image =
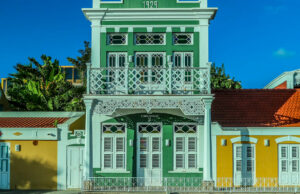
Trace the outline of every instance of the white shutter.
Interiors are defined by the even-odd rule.
[[[176,168],[184,168],[184,154],[176,154]]]
[[[104,168],[112,168],[112,154],[104,154]]]
[[[113,137],[105,137],[104,140],[104,152],[112,152],[113,145],[112,138]]]
[[[147,154],[140,154],[140,168],[147,168]]]
[[[123,137],[120,137],[116,138],[116,151],[119,152],[123,152],[124,150],[124,138]]]
[[[124,158],[124,154],[116,154],[116,168],[124,168],[124,161],[125,163]]]
[[[160,155],[158,154],[153,154],[152,157],[152,168],[159,168],[160,166]]]
[[[196,138],[194,137],[189,137],[188,140],[188,149],[189,153],[191,150],[192,152],[196,151]]]
[[[176,152],[180,151],[184,151],[184,138],[182,137],[176,137]]]
[[[189,154],[188,157],[188,168],[196,168],[196,154]]]
[[[152,150],[153,152],[158,151],[160,151],[160,138],[159,137],[156,137],[152,138]]]

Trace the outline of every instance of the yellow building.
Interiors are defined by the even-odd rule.
[[[215,91],[215,100],[212,107],[213,130],[212,131],[214,166],[214,174],[217,186],[237,186],[241,185],[256,186],[260,186],[264,185],[273,186],[300,185],[300,171],[299,167],[300,157],[300,90],[293,89],[277,90],[273,90],[253,90],[221,91]]]
[[[52,112],[4,112],[0,114],[0,165],[1,169],[0,174],[0,189],[23,190],[39,190],[43,189],[48,190],[61,190],[69,188],[79,187],[80,182],[74,184],[74,180],[70,181],[70,178],[74,179],[76,176],[80,177],[80,153],[83,149],[83,145],[85,118],[84,113]],[[67,164],[71,163],[70,160],[76,163],[78,168]],[[77,155],[78,157],[73,157]]]

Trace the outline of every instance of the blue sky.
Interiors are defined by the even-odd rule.
[[[225,64],[226,72],[233,76],[238,80],[241,81],[244,88],[262,88],[269,82],[283,72],[300,68],[300,37],[300,23],[299,25],[300,14],[299,10],[300,4],[300,0],[208,0],[211,7],[218,7],[219,9],[215,20],[211,22],[210,33],[210,61],[215,62],[219,65]],[[27,63],[27,56],[39,58],[43,53],[58,59],[62,65],[68,65],[66,57],[70,56],[73,57],[77,56],[77,51],[83,47],[83,40],[90,40],[90,24],[84,17],[81,11],[82,7],[91,7],[93,0],[0,0],[0,67],[1,65],[0,77],[5,77],[14,71],[13,66],[19,63]]]

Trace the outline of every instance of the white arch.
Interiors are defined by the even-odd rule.
[[[231,141],[232,143],[243,142],[243,141],[246,142],[251,142],[256,144],[258,140],[255,138],[246,136],[242,136],[240,137],[232,138]]]
[[[282,137],[278,138],[275,140],[277,144],[283,142],[287,141],[291,141],[300,143],[300,138],[299,137],[289,136],[284,136],[286,137]]]

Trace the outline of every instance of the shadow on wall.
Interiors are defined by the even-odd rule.
[[[43,161],[36,159],[32,160],[23,158],[13,155],[11,155],[10,172],[10,182],[11,190],[57,190],[57,167],[53,166],[54,165],[49,165],[47,161]]]

